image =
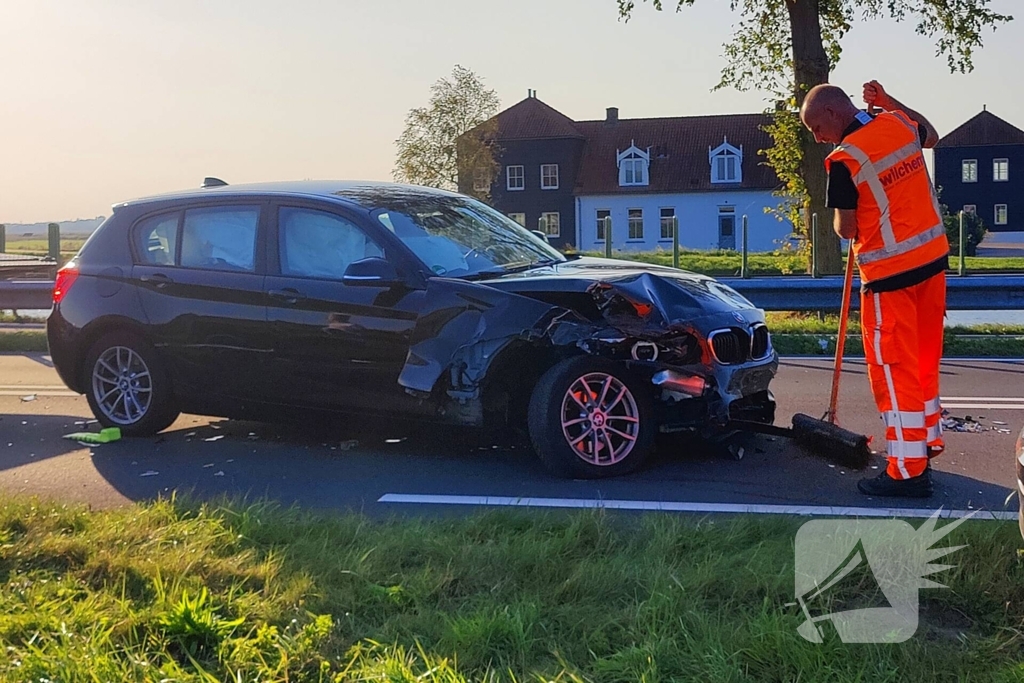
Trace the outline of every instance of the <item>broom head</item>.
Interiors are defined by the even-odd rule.
[[[793,431],[796,441],[807,450],[841,466],[856,470],[862,470],[868,466],[871,454],[867,436],[855,433],[828,422],[816,419],[804,414],[796,414],[793,418]]]

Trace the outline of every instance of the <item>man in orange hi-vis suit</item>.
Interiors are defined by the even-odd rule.
[[[877,406],[886,425],[888,467],[877,477],[858,482],[860,492],[877,496],[927,497],[933,493],[928,460],[943,451],[939,389],[939,368],[942,351],[949,247],[937,198],[925,164],[922,148],[931,148],[939,141],[936,131],[924,117],[892,98],[876,80],[865,84],[862,93],[870,111],[882,109],[876,116],[858,109],[841,89],[827,84],[811,89],[801,109],[801,119],[817,140],[838,145],[825,161],[828,174],[827,206],[836,209],[834,228],[841,237],[850,240],[862,280],[861,317],[868,375]]]

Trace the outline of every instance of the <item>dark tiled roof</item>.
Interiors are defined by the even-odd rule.
[[[497,140],[510,140],[560,138],[577,138],[581,137],[572,120],[535,97],[528,97],[497,115],[498,132],[496,136]]]
[[[758,152],[772,146],[771,137],[761,128],[771,121],[765,114],[739,114],[645,119],[621,119],[611,126],[601,121],[577,122],[574,127],[586,137],[586,145],[575,190],[576,194],[689,192],[732,189],[774,190],[781,185],[774,171],[766,165],[766,158]],[[619,187],[616,152],[625,150],[633,143],[644,150],[651,148],[650,185],[638,187]],[[712,184],[708,152],[722,144],[727,139],[732,146],[743,149],[742,183]]]
[[[1016,127],[986,110],[979,113],[941,139],[935,147],[939,148],[1016,144],[1024,144],[1024,131]]]

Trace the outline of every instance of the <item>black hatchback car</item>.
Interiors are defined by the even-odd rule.
[[[720,433],[732,419],[773,422],[775,406],[769,387],[778,365],[762,312],[732,289],[708,277],[667,268],[622,261],[565,256],[519,224],[474,199],[438,190],[381,183],[300,182],[233,186],[208,178],[202,189],[121,203],[57,276],[47,331],[53,363],[68,388],[86,395],[98,422],[131,435],[150,435],[167,428],[181,411],[232,418],[271,419],[290,411],[411,418],[451,424],[525,428],[539,456],[554,474],[575,477],[617,475],[636,469],[650,452],[657,432]]]

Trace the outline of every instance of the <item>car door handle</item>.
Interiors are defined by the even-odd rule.
[[[306,298],[306,296],[297,290],[292,288],[284,288],[286,289],[274,290],[269,290],[268,295],[272,298],[283,302],[290,305]]]
[[[151,284],[157,288],[163,289],[168,285],[173,283],[173,280],[167,275],[160,273],[156,273],[149,275],[142,275],[139,280],[142,282]]]

